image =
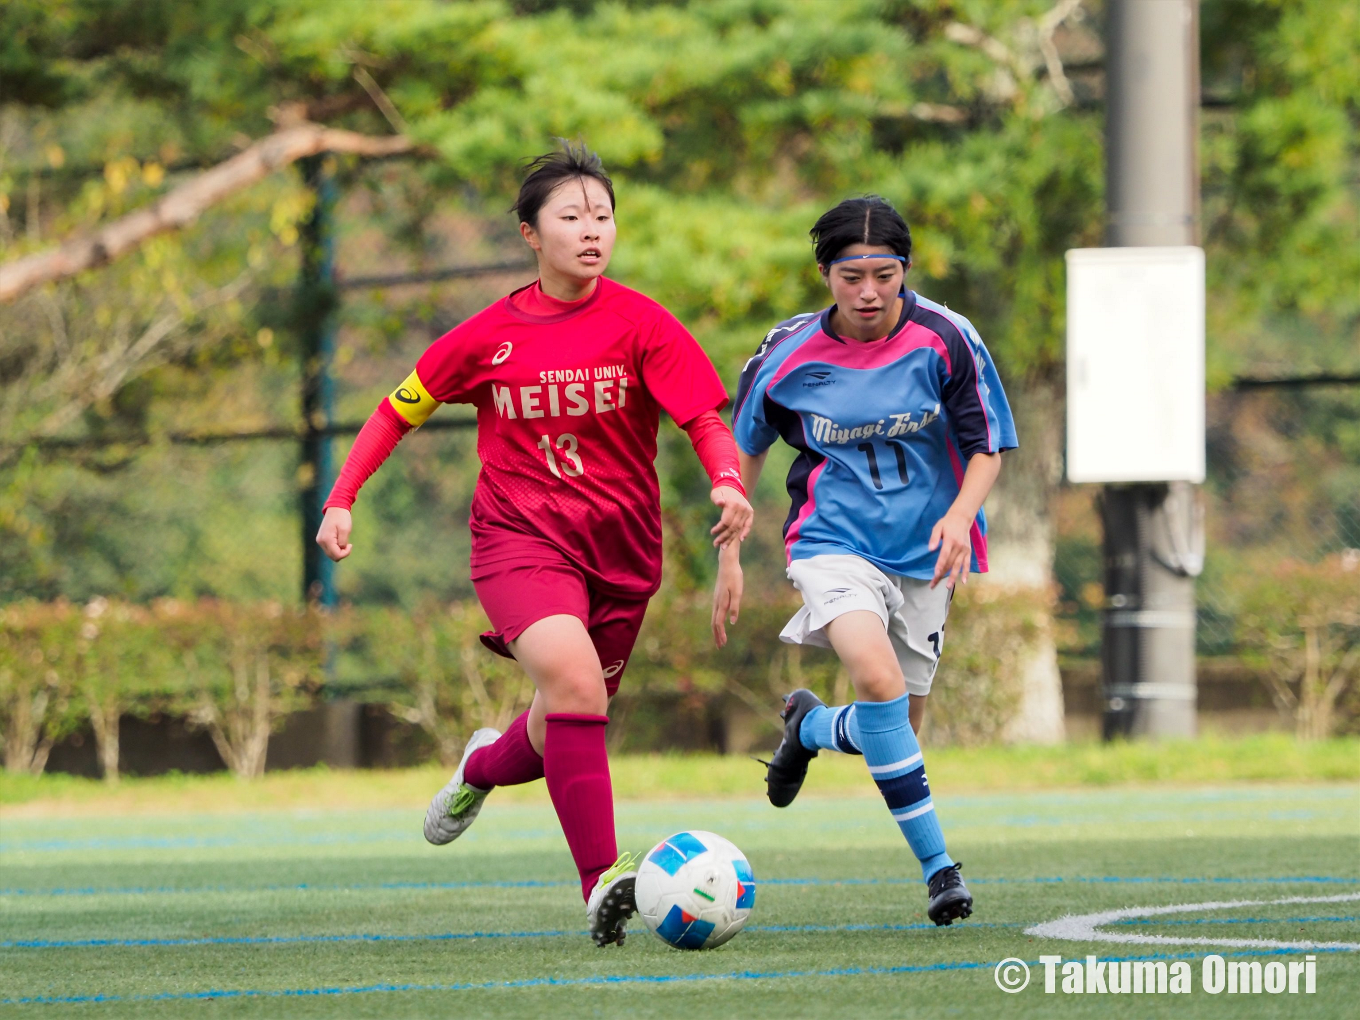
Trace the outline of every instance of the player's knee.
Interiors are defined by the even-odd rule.
[[[886,665],[877,665],[857,671],[851,678],[859,700],[874,702],[882,702],[894,700],[906,694],[905,681],[899,668]]]
[[[604,714],[608,701],[604,679],[599,669],[582,668],[559,671],[544,692],[548,702],[548,711],[584,714]]]

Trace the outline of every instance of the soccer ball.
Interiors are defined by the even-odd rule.
[[[635,888],[637,910],[648,929],[673,947],[688,950],[714,948],[727,942],[743,928],[755,902],[755,879],[749,863],[740,850],[728,840],[707,831],[679,832],[653,847],[639,868]]]

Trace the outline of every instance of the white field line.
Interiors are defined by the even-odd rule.
[[[1145,933],[1116,933],[1100,930],[1100,926],[1131,918],[1219,910],[1262,905],[1328,903],[1360,900],[1360,892],[1322,897],[1288,897],[1279,899],[1218,901],[1149,907],[1136,907],[1079,915],[1070,915],[1027,928],[1027,935],[1075,941],[1168,945],[1202,945],[1299,950],[1339,950],[1360,951],[1360,943],[1227,938],[1162,936]]]

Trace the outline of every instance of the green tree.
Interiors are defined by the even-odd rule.
[[[79,700],[93,731],[100,766],[105,782],[116,785],[120,778],[120,721],[124,714],[144,715],[172,704],[182,685],[177,679],[178,671],[149,610],[132,603],[96,598],[85,606],[75,651],[79,657]]]
[[[53,745],[77,727],[81,718],[74,698],[79,667],[76,652],[80,615],[68,602],[58,601],[51,603],[22,602],[0,609],[0,723],[6,772],[42,774]]]
[[[848,194],[879,191],[904,210],[918,241],[911,285],[971,317],[993,352],[1019,420],[1022,449],[1010,456],[991,510],[997,578],[1038,590],[1048,585],[1062,438],[1063,251],[1101,243],[1103,216],[1100,0],[841,0],[733,0],[664,4],[227,0],[207,6],[160,0],[18,0],[0,10],[0,78],[7,101],[0,116],[0,261],[38,250],[57,233],[100,225],[298,117],[375,136],[400,132],[422,146],[422,157],[380,163],[339,160],[350,235],[407,264],[426,265],[520,250],[503,213],[522,157],[579,134],[601,151],[620,184],[618,277],[658,297],[690,324],[729,381],[772,322],[825,301],[805,233],[817,212]],[[1204,242],[1209,254],[1210,370],[1215,386],[1244,369],[1354,368],[1360,300],[1357,193],[1360,15],[1348,0],[1206,0],[1202,7]],[[276,288],[291,279],[295,226],[308,202],[295,177],[283,173],[107,269],[44,289],[5,309],[0,408],[18,428],[154,436],[206,404],[212,421],[278,412],[279,403],[240,397],[243,378],[288,386],[291,338]],[[63,489],[32,455],[7,467],[0,547],[7,575],[32,577],[54,593],[70,582],[53,564],[95,544],[91,536],[56,547],[50,526]],[[363,356],[378,361],[432,325],[474,310],[429,291],[352,301],[341,316]],[[675,433],[663,453],[672,578],[691,587],[706,579],[704,486]],[[439,464],[456,482],[409,473],[372,490],[372,514],[441,541],[462,540],[422,520],[421,497],[463,498],[473,470],[459,447]],[[173,313],[172,330],[140,371],[123,378],[93,370]],[[1025,685],[1050,700],[1056,678],[1049,629],[1039,620]],[[233,566],[200,576],[188,565],[177,584],[227,586]],[[781,498],[773,481],[761,493],[766,548]],[[362,414],[394,379],[371,379],[351,402]],[[393,600],[377,567],[348,569]],[[79,500],[70,500],[63,521],[80,520]],[[25,497],[47,483],[45,502]]]

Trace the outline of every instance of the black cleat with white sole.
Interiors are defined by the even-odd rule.
[[[972,913],[973,899],[960,875],[961,863],[957,863],[934,872],[928,882],[928,917],[938,926],[948,926],[955,920],[967,919]]]
[[[792,803],[806,778],[809,762],[819,754],[817,750],[808,750],[802,743],[800,737],[801,723],[810,710],[825,704],[808,689],[797,689],[788,696],[781,714],[785,724],[783,740],[767,765],[767,797],[773,805],[782,809]]]

